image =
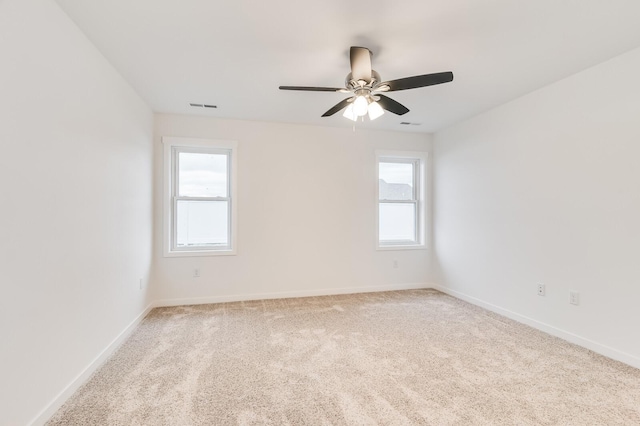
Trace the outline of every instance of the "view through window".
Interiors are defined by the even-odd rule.
[[[229,161],[229,152],[191,152],[184,149],[176,148],[176,157],[178,171],[176,181],[178,187],[175,206],[176,248],[229,248],[230,235],[229,218],[230,207],[228,165]]]
[[[421,245],[421,220],[422,216],[421,193],[421,158],[415,157],[388,155],[390,156],[378,156],[378,243],[380,247],[389,246]]]
[[[235,239],[236,227],[235,171],[237,142],[231,141],[170,137],[163,137],[165,164],[165,175],[164,254],[169,257],[181,256],[236,255]]]

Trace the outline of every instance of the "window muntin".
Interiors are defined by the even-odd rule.
[[[235,182],[236,142],[184,138],[164,137],[165,151],[165,256],[199,256],[235,254],[236,213]]]
[[[424,247],[423,226],[424,221],[423,192],[422,184],[425,157],[423,153],[386,153],[377,155],[378,189],[377,225],[378,243],[378,248]]]

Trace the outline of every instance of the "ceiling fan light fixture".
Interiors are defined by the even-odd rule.
[[[370,120],[374,120],[384,114],[384,110],[383,109],[376,101],[372,102],[368,105],[368,112],[369,118]]]
[[[368,102],[365,96],[359,95],[361,96],[357,96],[355,100],[352,105],[353,105],[353,113],[357,116],[363,116],[367,114],[368,110]]]
[[[354,110],[353,103],[352,103],[348,105],[343,114],[343,117],[347,118],[353,121],[357,121],[358,117],[354,112]]]

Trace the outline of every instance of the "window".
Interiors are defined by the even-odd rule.
[[[165,157],[165,256],[197,256],[227,254],[235,254],[236,214],[235,180],[236,160],[236,142],[163,137]]]
[[[377,222],[378,249],[389,249],[424,248],[425,244],[424,229],[425,218],[424,207],[424,172],[426,160],[426,153],[414,152],[403,152],[379,151],[375,154],[377,158],[378,191]]]

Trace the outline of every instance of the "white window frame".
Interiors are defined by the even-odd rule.
[[[426,189],[427,185],[426,178],[426,169],[428,153],[415,151],[397,151],[377,150],[375,152],[376,160],[375,164],[376,174],[375,184],[376,204],[375,212],[376,218],[375,222],[376,250],[401,250],[426,249]],[[415,205],[416,212],[415,219],[416,240],[411,242],[403,241],[389,241],[381,242],[379,232],[379,211],[381,203],[411,203]],[[379,164],[384,162],[414,163],[414,200],[403,201],[399,200],[384,200],[380,199],[379,178]]]
[[[233,141],[174,137],[162,137],[164,148],[164,214],[163,227],[164,257],[183,257],[231,255],[237,255],[237,142]],[[176,248],[175,243],[177,230],[175,212],[178,200],[190,200],[188,199],[209,200],[218,200],[229,201],[229,246],[218,248],[202,247],[186,248]],[[177,191],[178,165],[176,159],[178,152],[186,152],[222,154],[228,154],[228,197],[179,197]]]

